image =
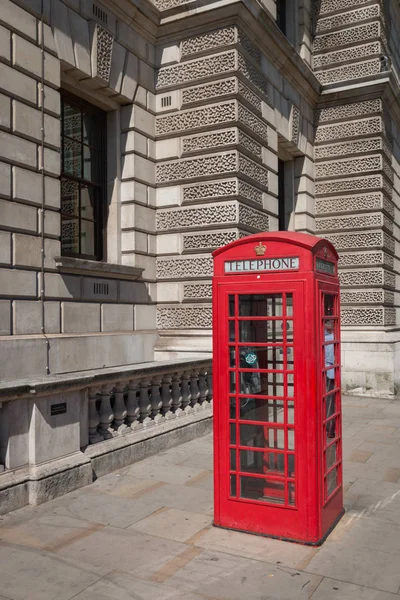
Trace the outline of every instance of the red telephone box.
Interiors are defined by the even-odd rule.
[[[215,494],[214,525],[314,545],[321,543],[343,514],[341,397],[340,390],[340,340],[338,254],[328,241],[306,234],[283,232],[253,234],[214,251],[213,304],[214,439]]]

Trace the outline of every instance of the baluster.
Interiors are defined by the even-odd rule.
[[[111,424],[114,418],[114,414],[112,410],[110,399],[112,388],[111,386],[103,386],[101,390],[101,402],[99,414],[100,421],[99,430],[100,435],[102,435],[104,439],[110,439],[113,435],[111,428]]]
[[[213,381],[212,374],[213,376],[212,369],[212,363],[207,370],[207,382],[208,392],[207,401],[211,403],[213,399]]]
[[[139,397],[140,415],[140,419],[142,423],[143,427],[148,427],[154,424],[150,417],[151,407],[149,395],[149,382],[145,380],[140,381],[140,393]]]
[[[181,407],[182,403],[181,380],[181,379],[178,373],[174,373],[172,377],[172,409],[176,417],[183,416],[184,412]]]
[[[125,423],[127,412],[125,404],[124,392],[125,388],[125,384],[118,382],[116,385],[114,395],[115,393],[114,414],[114,429],[120,434],[127,433],[128,427]]]
[[[198,385],[198,375],[197,371],[193,371],[191,374],[190,378],[191,400],[191,404],[192,408],[197,408],[198,410],[198,406],[197,406],[200,393]]]
[[[137,396],[138,394],[139,385],[138,381],[130,380],[128,386],[128,394],[126,407],[127,409],[127,422],[131,429],[135,430],[141,427],[141,426],[138,420],[140,416],[140,410]]]
[[[104,440],[103,436],[98,433],[98,428],[100,421],[99,416],[96,405],[98,398],[96,394],[96,388],[89,388],[88,393],[88,423],[89,443],[92,444],[97,443]]]
[[[189,372],[185,371],[182,373],[181,380],[182,402],[181,406],[184,412],[188,415],[192,410],[190,404],[191,398],[191,394],[189,384]]]
[[[171,375],[166,374],[162,376],[161,389],[162,409],[161,411],[163,416],[167,419],[171,419],[175,417],[174,413],[171,410],[172,403],[171,386],[171,379],[172,379]]]
[[[161,377],[157,376],[152,379],[151,384],[151,417],[156,424],[163,420],[163,416],[159,413],[162,407],[162,402],[160,392],[160,378]]]
[[[208,391],[207,387],[206,374],[205,369],[201,369],[199,373],[199,403],[202,407],[203,403],[207,400]]]

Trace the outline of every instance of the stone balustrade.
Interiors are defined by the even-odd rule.
[[[188,358],[177,361],[156,362],[45,377],[36,381],[5,382],[0,384],[0,514],[28,504],[37,504],[91,483],[94,478],[210,431],[212,414],[212,377],[211,358],[201,359]]]

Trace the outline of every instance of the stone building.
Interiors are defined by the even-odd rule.
[[[344,385],[393,390],[399,379],[400,314],[398,307],[399,273],[400,116],[399,87],[400,51],[400,9],[397,0],[67,0],[2,0],[0,14],[0,315],[0,366],[2,380],[23,379],[210,353],[212,249],[259,230],[291,229],[327,237],[339,249],[341,266]]]

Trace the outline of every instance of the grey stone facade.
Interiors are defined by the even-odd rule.
[[[381,0],[298,0],[287,2],[285,23],[276,26],[277,6],[273,0],[221,3],[186,0],[120,1],[56,0],[39,0],[3,0],[0,15],[0,312],[0,359],[2,379],[24,378],[209,353],[211,346],[211,251],[239,237],[279,227],[279,160],[284,162],[284,216],[288,228],[329,238],[339,251],[342,290],[343,368],[345,386],[392,390],[398,385],[399,343],[399,199],[400,189],[399,44],[400,10],[396,2]],[[60,190],[61,115],[60,96],[67,92],[106,112],[107,172],[104,197],[103,252],[101,261],[63,256],[61,245]]]

